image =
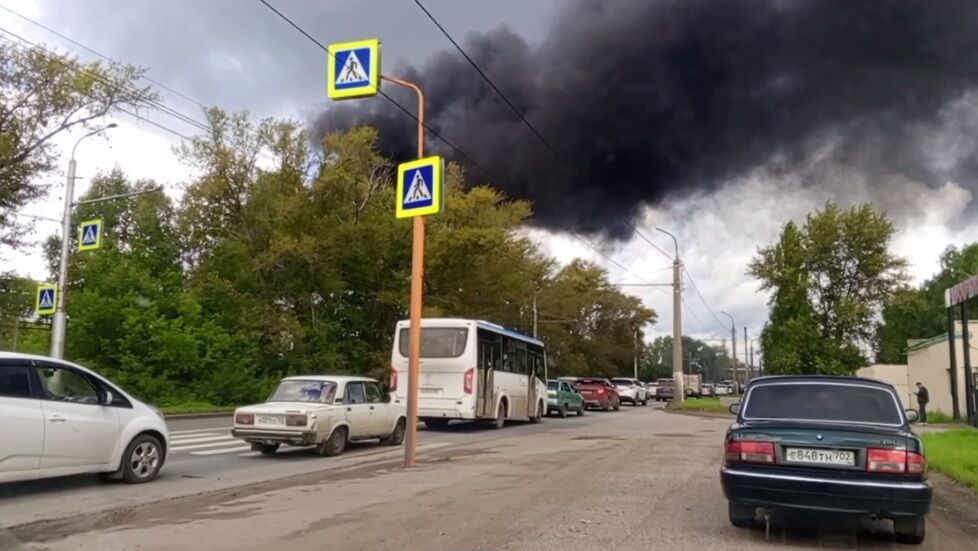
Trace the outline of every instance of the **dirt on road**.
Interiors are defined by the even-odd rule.
[[[599,423],[559,428],[560,420],[548,420],[556,429],[525,437],[516,430],[502,438],[456,449],[431,452],[416,469],[404,470],[391,465],[366,468],[319,479],[282,481],[282,487],[172,501],[145,508],[85,532],[76,527],[65,534],[20,534],[36,541],[25,544],[25,549],[121,551],[133,549],[167,551],[205,549],[214,551],[321,550],[577,550],[694,549],[701,550],[857,548],[862,549],[896,549],[887,525],[846,527],[817,525],[817,530],[775,527],[769,538],[760,530],[739,530],[729,525],[718,476],[724,430],[729,420],[673,414],[646,408],[626,408],[623,412],[603,414]],[[967,526],[938,510],[930,518],[927,541],[919,549],[974,551],[976,534]]]

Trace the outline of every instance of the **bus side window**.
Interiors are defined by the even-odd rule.
[[[516,357],[515,372],[525,376],[529,373],[527,344],[521,342],[516,342],[516,350],[515,359]]]

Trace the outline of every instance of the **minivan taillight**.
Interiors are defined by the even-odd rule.
[[[774,442],[742,440],[732,440],[726,444],[725,455],[727,461],[742,462],[775,464]]]
[[[475,369],[470,367],[464,374],[464,392],[467,394],[472,394],[473,392],[474,379]]]
[[[923,455],[898,449],[885,449],[869,448],[867,452],[867,471],[897,474],[923,474],[926,469],[926,461]]]
[[[398,373],[396,369],[391,371],[390,380],[390,392],[392,393],[397,391],[398,381]]]

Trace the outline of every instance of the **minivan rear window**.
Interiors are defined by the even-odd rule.
[[[421,332],[421,358],[453,358],[460,357],[465,351],[468,333],[468,328],[423,328]],[[402,357],[407,357],[409,353],[409,328],[402,328],[398,339],[399,351]]]
[[[773,419],[829,421],[897,425],[903,422],[902,413],[892,393],[885,389],[871,386],[842,383],[805,383],[792,383],[765,384],[752,388],[746,398],[743,413],[743,419]]]

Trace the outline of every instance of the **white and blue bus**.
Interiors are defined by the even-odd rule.
[[[546,414],[546,359],[544,343],[530,336],[487,321],[448,318],[422,319],[418,417],[430,427],[446,426],[451,420],[487,420],[500,429],[508,419],[519,419],[537,422]],[[391,389],[394,400],[406,405],[408,391],[409,321],[400,321],[397,325],[393,344]]]

